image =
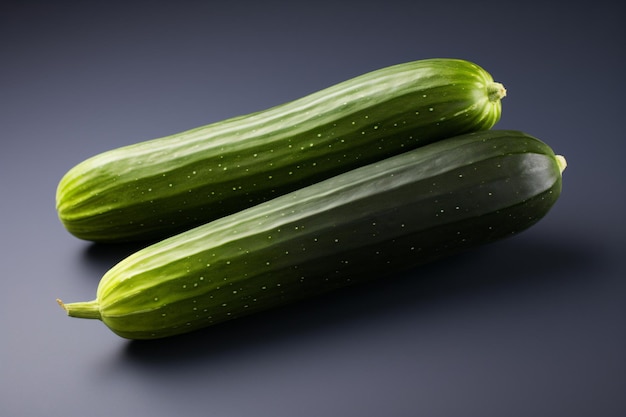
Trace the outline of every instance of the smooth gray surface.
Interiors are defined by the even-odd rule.
[[[0,166],[2,246],[0,253],[0,416],[137,416],[270,417],[561,416],[626,416],[626,326],[624,144],[625,16],[618,2],[597,1],[588,6],[548,6],[544,3],[520,2],[502,7],[500,2],[406,2],[393,1],[227,2],[218,6],[208,2],[3,2],[0,8]],[[54,196],[58,180],[71,166],[98,152],[279,104],[371,70],[410,60],[440,56],[465,58],[480,64],[509,89],[498,128],[523,130],[544,140],[568,159],[562,197],[546,218],[520,236],[371,285],[367,285],[175,339],[140,343],[121,340],[99,322],[67,318],[54,299],[70,301],[92,299],[101,274],[134,248],[94,246],[68,235],[55,217]]]

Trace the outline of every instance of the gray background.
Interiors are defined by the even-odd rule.
[[[508,4],[476,1],[319,1],[311,2],[137,2],[68,2],[4,1],[0,7],[0,166],[2,247],[0,253],[0,416],[235,416],[310,417],[521,416],[626,416],[626,306],[624,200],[625,15],[618,2],[603,0],[563,7],[525,1]],[[118,338],[99,322],[67,318],[54,299],[70,301],[93,299],[100,275],[135,248],[91,245],[67,234],[56,218],[53,199],[58,180],[70,167],[97,152],[277,105],[371,70],[406,61],[443,56],[469,59],[481,65],[509,89],[498,128],[523,130],[544,140],[568,159],[562,197],[545,219],[520,236],[371,285],[366,285],[174,339],[151,342],[131,342]]]

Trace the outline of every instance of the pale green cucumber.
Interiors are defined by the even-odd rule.
[[[56,201],[59,218],[70,233],[82,239],[98,241],[156,240],[248,207],[335,175],[447,137],[490,128],[500,119],[501,99],[506,93],[502,84],[494,82],[490,74],[474,63],[457,59],[428,59],[396,65],[365,74],[291,102],[256,113],[233,118],[169,136],[108,151],[90,158],[69,170],[58,185]]]

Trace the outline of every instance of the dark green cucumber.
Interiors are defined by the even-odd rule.
[[[69,170],[59,183],[56,198],[59,218],[70,233],[82,239],[97,241],[155,240],[240,210],[340,173],[446,137],[491,128],[501,117],[501,99],[505,94],[504,86],[493,81],[491,75],[475,64],[458,59],[429,59],[391,66],[352,79],[292,102],[253,114],[230,119],[173,135],[112,150],[90,158]]]
[[[375,277],[386,275],[518,233],[534,224],[547,213],[559,197],[565,160],[539,140],[521,132],[491,130],[446,139],[337,176],[169,238],[140,250],[113,267],[101,280],[95,301],[62,304],[70,316],[102,320],[112,331],[123,337],[136,339],[159,338],[190,331]]]

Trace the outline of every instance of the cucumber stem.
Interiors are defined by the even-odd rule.
[[[503,84],[496,82],[491,82],[487,87],[487,91],[489,100],[493,102],[497,102],[506,96],[507,92]]]
[[[567,166],[567,162],[564,156],[560,155],[555,155],[555,158],[558,165],[559,169],[561,173],[564,171]]]
[[[67,312],[68,316],[79,318],[92,319],[97,319],[101,320],[101,315],[99,307],[97,300],[93,300],[88,302],[79,302],[66,304],[61,301],[63,300],[57,299],[57,303]]]

